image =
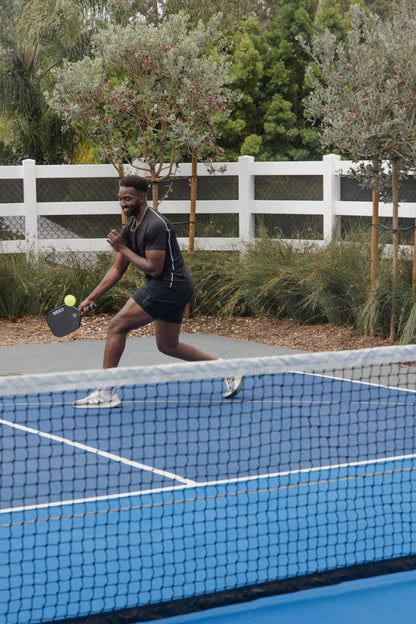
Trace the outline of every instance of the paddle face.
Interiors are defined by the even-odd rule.
[[[62,337],[77,330],[80,326],[81,320],[81,316],[77,308],[63,304],[57,308],[48,312],[46,316],[46,321],[53,334],[58,337]]]

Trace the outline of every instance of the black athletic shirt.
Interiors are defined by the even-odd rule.
[[[189,291],[193,289],[193,282],[190,274],[186,266],[176,238],[172,224],[162,215],[158,212],[149,207],[138,227],[134,228],[134,218],[123,228],[122,235],[127,247],[141,257],[145,257],[146,250],[161,250],[165,251],[165,257],[164,266],[161,274],[156,279],[146,274],[147,280],[155,279],[164,283],[168,287],[183,292]]]

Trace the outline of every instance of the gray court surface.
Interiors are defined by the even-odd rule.
[[[0,375],[33,374],[97,369],[101,368],[105,343],[104,339],[96,341],[77,341],[66,343],[57,343],[5,346],[0,347]],[[181,340],[213,355],[223,358],[258,357],[262,356],[283,355],[289,353],[303,352],[249,341],[242,341],[210,334],[184,334]],[[158,352],[155,342],[155,337],[132,338],[128,339],[125,351],[119,366],[131,366],[152,365],[178,362],[173,358],[166,356]]]

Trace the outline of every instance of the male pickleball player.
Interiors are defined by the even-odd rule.
[[[167,219],[147,205],[148,181],[143,177],[132,175],[121,178],[119,196],[120,205],[126,216],[130,218],[121,235],[113,229],[106,239],[117,253],[114,263],[98,285],[80,305],[79,309],[82,315],[87,313],[89,307],[120,280],[130,263],[146,274],[146,285],[137,290],[111,321],[105,346],[103,368],[117,367],[123,353],[128,332],[154,322],[157,348],[163,353],[187,361],[214,360],[218,359],[178,340],[185,308],[193,293],[193,282],[180,250],[173,227]],[[102,386],[86,397],[74,402],[74,406],[84,408],[115,407],[121,403],[115,388]],[[226,377],[224,397],[231,398],[237,395],[243,385],[243,377]]]

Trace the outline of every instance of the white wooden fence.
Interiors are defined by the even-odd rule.
[[[321,245],[338,235],[340,217],[345,216],[372,216],[372,202],[341,201],[341,176],[349,170],[352,162],[342,161],[335,155],[327,155],[322,161],[288,162],[256,162],[252,157],[242,156],[237,162],[227,163],[225,172],[214,175],[224,177],[231,176],[238,179],[238,198],[231,200],[197,200],[196,214],[238,214],[238,237],[195,238],[195,248],[209,250],[240,249],[255,236],[255,215],[319,215],[323,220]],[[87,201],[37,202],[37,184],[40,179],[87,178],[117,178],[117,172],[112,165],[38,165],[32,160],[26,160],[19,166],[0,166],[0,239],[2,223],[11,223],[11,217],[24,218],[24,234],[13,240],[13,228],[7,227],[8,233],[7,240],[0,240],[0,253],[26,252],[30,250],[36,253],[48,249],[90,252],[109,251],[105,238],[64,237],[60,238],[39,238],[39,218],[63,215],[98,215],[121,214],[116,196],[113,201]],[[257,176],[322,176],[322,200],[303,200],[255,199],[255,180]],[[18,179],[22,181],[23,191],[23,202],[9,202],[1,193],[1,181]],[[189,200],[165,200],[159,207],[164,214],[183,214],[189,219]],[[416,203],[402,203],[400,207],[400,217],[416,218]],[[191,164],[182,164],[177,171],[177,176],[191,176]],[[392,217],[392,205],[380,203],[380,216]],[[208,175],[205,167],[202,163],[198,168],[198,176]],[[182,248],[187,249],[188,238],[179,238]]]

